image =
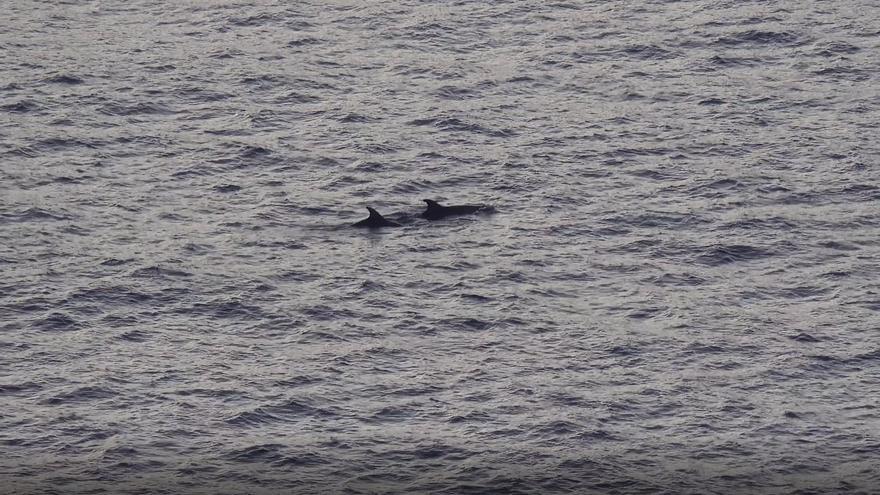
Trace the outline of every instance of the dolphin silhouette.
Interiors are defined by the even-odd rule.
[[[485,205],[460,205],[444,206],[433,200],[427,199],[422,199],[427,205],[426,210],[422,213],[422,217],[429,220],[437,220],[452,216],[469,214],[477,212],[485,208]]]
[[[366,207],[369,212],[369,217],[363,220],[356,222],[351,226],[358,227],[370,228],[389,227],[397,227],[401,226],[400,224],[386,219],[374,209],[370,207]]]

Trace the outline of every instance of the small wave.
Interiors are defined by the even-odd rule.
[[[335,308],[324,305],[316,305],[302,310],[302,313],[312,319],[320,321],[328,321],[343,318],[354,318],[358,314],[346,308]]]
[[[175,111],[164,105],[152,102],[142,102],[138,103],[126,104],[113,103],[104,105],[98,109],[99,112],[107,115],[116,116],[147,115],[167,115],[176,113]]]
[[[264,26],[268,24],[277,23],[283,24],[287,19],[287,17],[279,13],[260,13],[254,15],[243,17],[236,17],[232,16],[228,18],[228,23],[234,26],[247,27]]]
[[[715,43],[728,46],[751,45],[792,45],[801,42],[801,38],[794,33],[782,31],[783,32],[752,30],[742,31],[744,32],[735,33],[717,39]]]
[[[709,67],[720,67],[724,68],[737,67],[748,67],[756,65],[760,61],[753,58],[746,57],[724,56],[716,55],[709,58],[708,61]]]
[[[246,304],[242,302],[234,300],[218,300],[205,303],[199,303],[193,304],[190,308],[179,311],[184,314],[202,314],[210,317],[222,319],[235,318],[258,318],[267,316],[259,306]]]
[[[462,88],[454,86],[444,86],[437,89],[434,93],[441,99],[458,100],[469,99],[478,96],[474,90],[467,88]]]
[[[23,100],[18,102],[0,105],[0,110],[11,113],[28,113],[36,111],[41,110],[43,107],[35,102],[28,100]]]
[[[444,330],[475,331],[482,331],[487,330],[493,326],[492,322],[475,318],[448,318],[446,319],[441,319],[437,324],[437,328]]]
[[[621,50],[622,53],[632,58],[639,60],[663,60],[676,57],[676,55],[671,51],[655,45],[633,45]]]
[[[275,103],[292,104],[303,104],[316,103],[321,101],[321,97],[316,96],[293,91],[275,99]]]
[[[832,67],[827,67],[814,71],[813,74],[820,76],[826,76],[832,79],[839,79],[855,81],[864,81],[869,79],[873,76],[873,71],[868,71],[857,67],[847,66],[836,66]]]
[[[58,74],[44,79],[45,82],[50,83],[59,84],[76,85],[84,83],[84,81],[82,78],[68,74]]]
[[[121,333],[117,338],[123,341],[140,343],[149,340],[152,336],[150,332],[142,331],[137,329]]]
[[[15,395],[21,393],[31,393],[43,389],[42,385],[32,382],[25,382],[17,384],[0,384],[0,396],[11,395]]]
[[[336,119],[339,123],[369,123],[379,121],[376,118],[364,115],[354,113],[350,113]]]
[[[242,187],[238,185],[232,184],[222,184],[213,186],[212,190],[222,193],[229,193],[241,191]]]
[[[779,217],[770,217],[766,218],[749,218],[736,220],[719,226],[719,231],[736,230],[754,231],[756,229],[761,229],[775,231],[784,231],[791,230],[797,227],[797,224],[787,219]]]
[[[698,256],[697,260],[701,263],[712,266],[716,266],[733,263],[748,261],[770,257],[776,254],[771,251],[757,247],[748,245],[718,245],[710,248]]]
[[[838,56],[841,54],[853,54],[862,50],[859,47],[842,41],[832,41],[830,42],[817,44],[814,54],[825,57],[833,57]]]
[[[28,208],[28,209],[15,213],[0,213],[0,223],[13,222],[27,222],[53,220],[51,221],[71,220],[68,216],[39,208]]]
[[[286,45],[289,47],[298,47],[310,45],[314,45],[322,43],[322,40],[316,38],[310,37],[302,37],[304,38],[299,38],[288,41]]]
[[[294,400],[290,400],[282,404],[272,406],[258,407],[252,410],[239,413],[225,421],[229,424],[245,427],[255,427],[267,424],[282,422],[292,422],[305,417],[326,419],[336,417],[337,413],[329,409],[317,407],[301,402]]]
[[[707,282],[705,279],[695,275],[687,273],[680,273],[676,274],[672,273],[666,273],[664,274],[650,279],[651,282],[660,286],[699,286]]]
[[[136,291],[127,287],[115,285],[105,287],[89,288],[76,290],[70,293],[65,300],[66,303],[72,303],[76,304],[85,303],[94,303],[102,305],[111,304],[125,306],[135,305],[147,303],[155,300],[152,295]]]
[[[75,389],[72,391],[59,394],[43,401],[43,403],[50,405],[59,405],[80,402],[88,402],[96,400],[106,399],[114,397],[118,395],[115,391],[105,388],[93,386],[88,386]]]
[[[138,269],[132,272],[129,276],[136,278],[155,278],[178,277],[189,277],[193,275],[188,272],[164,268],[157,266],[151,266]]]
[[[467,132],[492,136],[497,137],[507,137],[515,135],[515,132],[509,129],[492,130],[475,123],[469,123],[456,118],[427,118],[425,119],[416,119],[408,122],[407,124],[415,126],[432,126],[443,131],[454,132]]]
[[[54,312],[49,315],[35,322],[35,326],[40,329],[46,331],[73,331],[81,328],[82,324],[70,316],[66,314],[58,312]]]

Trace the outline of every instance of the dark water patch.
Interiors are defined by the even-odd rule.
[[[276,165],[282,162],[282,157],[270,149],[259,145],[239,144],[226,144],[219,150],[214,151],[221,156],[209,159],[210,163],[227,166],[234,169],[248,168],[258,166],[263,166]],[[207,173],[213,173],[213,171],[207,171]]]
[[[442,131],[453,132],[462,132],[486,135],[496,137],[510,137],[515,135],[514,131],[510,129],[491,129],[476,123],[471,123],[455,118],[433,118],[417,119],[407,122],[408,125],[416,126],[420,127],[425,126],[431,126]]]
[[[84,81],[82,78],[69,74],[57,74],[44,79],[44,82],[49,83],[55,84],[76,85],[84,83]]]
[[[774,252],[760,247],[748,245],[718,245],[708,248],[695,258],[700,263],[712,266],[717,266],[734,263],[763,259],[774,256]]]
[[[714,43],[727,46],[740,46],[747,45],[751,46],[758,45],[778,45],[789,46],[799,44],[805,42],[802,38],[793,33],[784,31],[773,31],[747,30],[718,38]]]
[[[761,60],[757,58],[725,55],[726,56],[716,55],[705,61],[705,67],[710,70],[716,70],[720,68],[751,67],[761,64]]]
[[[673,171],[661,169],[641,169],[625,172],[629,175],[636,177],[659,181],[672,181],[681,180],[682,177],[680,173]],[[602,175],[591,174],[590,177],[602,177]]]
[[[99,400],[114,398],[119,394],[116,391],[106,388],[95,386],[88,386],[78,388],[69,392],[62,393],[41,401],[43,404],[56,406],[75,403],[88,402]]]
[[[240,83],[253,89],[266,91],[269,90],[286,89],[297,84],[292,84],[285,76],[268,74],[264,74],[262,75],[248,76],[241,79]]]
[[[618,253],[639,253],[647,251],[652,247],[656,246],[662,243],[662,241],[658,239],[641,239],[635,241],[627,242],[621,245],[615,246],[608,249],[609,252]]]
[[[196,166],[187,167],[181,170],[174,171],[171,175],[173,178],[185,179],[193,177],[200,177],[214,175],[217,171],[215,168],[203,165],[194,165]]]
[[[643,61],[652,60],[664,60],[677,57],[678,55],[671,51],[655,45],[645,45],[637,44],[625,48],[621,50],[621,53],[630,58]]]
[[[818,338],[810,334],[803,332],[793,335],[789,336],[788,338],[795,341],[805,343],[814,343],[821,342],[823,339]]]
[[[226,420],[228,424],[243,427],[261,427],[265,425],[277,423],[292,423],[307,418],[326,420],[337,417],[338,413],[332,409],[312,405],[305,401],[291,399],[280,404],[260,407],[239,413]]]
[[[445,319],[441,319],[437,322],[436,326],[438,330],[468,331],[483,331],[494,327],[492,322],[475,318],[447,318]]]
[[[854,363],[875,363],[880,364],[880,348],[879,348],[872,351],[858,354],[849,359]]]
[[[151,339],[153,334],[150,332],[135,329],[123,333],[117,336],[117,339],[127,342],[140,343],[145,342]]]
[[[487,296],[476,294],[470,294],[466,293],[459,296],[463,301],[471,303],[479,303],[477,304],[487,303],[495,301],[495,298]]]
[[[203,303],[196,303],[187,309],[177,310],[182,314],[205,315],[213,318],[222,319],[245,319],[266,318],[268,315],[259,306],[248,304],[235,300],[224,300],[219,299]]]
[[[853,54],[861,51],[861,48],[855,45],[841,41],[832,41],[828,42],[816,43],[813,54],[824,57],[837,57],[843,54]]]
[[[786,299],[812,299],[827,295],[831,292],[831,289],[826,287],[808,286],[800,286],[796,287],[786,288],[774,291],[774,294],[779,297]]]
[[[322,279],[324,277],[320,274],[296,270],[286,270],[271,276],[270,278],[277,281],[290,282],[310,282]]]
[[[10,383],[6,383],[0,384],[0,396],[28,394],[44,389],[44,385],[29,381],[16,384]]]
[[[276,241],[262,240],[258,240],[254,241],[249,241],[242,243],[242,247],[256,247],[273,249],[298,250],[307,249],[308,246],[300,242],[292,240],[280,240]]]
[[[172,64],[144,64],[142,66],[144,70],[155,73],[166,73],[171,72],[177,70],[176,66]]]
[[[321,456],[314,453],[308,452],[298,452],[294,455],[286,455],[288,448],[280,444],[262,444],[240,449],[235,449],[223,455],[223,458],[229,461],[237,463],[264,463],[278,467],[311,466],[327,463]]]
[[[153,295],[137,291],[128,287],[116,285],[112,286],[79,289],[73,291],[65,298],[64,303],[73,304],[92,303],[102,305],[116,305],[125,307],[150,303],[154,302],[155,298]]]
[[[51,178],[49,181],[37,183],[39,184],[37,185],[56,184],[66,185],[69,184],[81,184],[85,181],[92,178],[91,176],[78,177],[59,176]]]
[[[710,98],[699,101],[697,104],[703,106],[714,106],[721,105],[725,103],[726,103],[724,99],[716,98],[712,97],[714,98]]]
[[[0,110],[9,113],[30,113],[39,111],[43,109],[43,106],[31,100],[22,100],[17,102],[0,105]]]
[[[813,71],[814,75],[826,77],[833,80],[840,80],[855,81],[859,82],[868,80],[872,78],[874,73],[873,71],[851,66],[836,65],[838,66],[826,67]]]
[[[37,149],[29,146],[19,146],[11,149],[3,154],[14,156],[29,158],[33,158],[39,156],[40,154]]]
[[[757,191],[763,193],[787,193],[792,191],[789,188],[778,184],[770,184],[768,185],[761,186],[757,188]]]
[[[488,423],[493,420],[493,416],[485,412],[479,411],[472,411],[465,414],[457,414],[452,416],[447,419],[447,422],[452,424],[467,423]]]
[[[307,104],[316,103],[322,101],[321,97],[314,95],[293,91],[282,96],[276,97],[275,102],[283,104]]]
[[[138,269],[132,272],[130,276],[134,278],[181,278],[190,277],[194,274],[185,271],[166,268],[156,265],[154,266],[146,267]]]
[[[106,104],[98,108],[98,112],[106,115],[115,116],[152,115],[170,115],[176,113],[176,111],[163,104],[155,102],[135,102],[133,103],[112,103]]]
[[[608,151],[603,152],[602,156],[612,159],[624,160],[628,158],[637,157],[663,156],[667,155],[674,154],[675,150],[661,146],[657,147],[652,147],[644,146],[639,148],[634,147],[618,148]]]
[[[435,91],[436,96],[442,99],[455,100],[461,100],[473,98],[477,96],[477,93],[472,89],[453,86],[442,86]]]
[[[349,113],[336,119],[339,123],[371,123],[379,121],[379,119],[370,116],[353,113]]]
[[[59,312],[54,312],[43,318],[39,319],[34,322],[34,327],[43,331],[57,332],[58,331],[74,331],[82,328],[83,324],[67,314]]]
[[[292,388],[312,385],[315,384],[320,383],[324,380],[318,377],[303,375],[278,380],[272,383],[283,388]]]
[[[345,318],[355,318],[359,315],[355,312],[346,308],[335,308],[325,305],[318,305],[306,308],[301,311],[303,314],[313,320],[324,321],[330,321]]]
[[[108,326],[119,329],[126,327],[140,326],[144,324],[144,321],[137,315],[132,313],[126,314],[114,314],[106,314],[101,318],[100,322]]]
[[[230,99],[235,97],[235,94],[210,89],[199,86],[186,86],[175,88],[174,93],[175,97],[194,104],[203,104],[209,102],[216,102]]]
[[[72,218],[60,213],[54,212],[40,208],[33,207],[17,212],[5,213],[7,212],[0,213],[0,223],[24,223],[46,221],[58,221],[69,220]]]
[[[608,219],[603,219],[603,223],[608,223],[621,226],[627,226],[635,228],[669,228],[673,229],[686,228],[696,226],[703,224],[710,223],[710,220],[704,218],[696,214],[689,213],[667,212],[646,212],[634,214],[630,216],[619,216]]]
[[[737,191],[743,189],[743,184],[735,179],[726,178],[722,179],[718,179],[702,183],[691,188],[690,192],[697,195],[702,195],[709,191]]]
[[[358,418],[368,423],[392,423],[408,421],[414,419],[419,412],[419,407],[415,404],[391,406],[382,407],[365,418]]]
[[[850,242],[833,240],[831,241],[818,242],[817,246],[838,251],[845,251],[849,252],[862,250],[860,247]]]
[[[849,278],[853,276],[853,272],[849,271],[839,270],[829,271],[824,273],[819,276],[822,278],[832,280],[836,280]]]
[[[173,392],[173,394],[185,397],[194,396],[208,398],[237,398],[244,397],[248,394],[242,391],[233,389],[225,389],[193,388],[191,389],[179,389]]]
[[[232,184],[222,184],[213,186],[212,190],[222,193],[231,193],[241,191],[242,187],[238,185]]]
[[[649,278],[648,280],[652,283],[659,286],[679,286],[683,287],[694,286],[699,286],[706,283],[706,279],[690,273],[665,273],[661,275]]]
[[[288,41],[286,45],[289,47],[299,47],[303,46],[314,45],[322,43],[322,40],[316,38],[310,37],[303,37]]]
[[[648,319],[660,316],[663,316],[664,312],[669,309],[666,307],[647,307],[643,308],[637,308],[627,313],[627,317],[633,319]]]
[[[764,231],[775,231],[782,232],[789,231],[796,228],[797,224],[788,219],[779,217],[769,217],[767,218],[744,218],[729,222],[721,225],[717,230],[721,232],[736,230],[744,230],[749,232],[753,232],[757,230]]]
[[[205,244],[192,243],[188,243],[182,246],[182,250],[186,252],[190,253],[194,255],[201,255],[206,254],[214,250],[214,246]]]

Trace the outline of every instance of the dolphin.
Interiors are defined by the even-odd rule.
[[[372,228],[387,227],[397,227],[401,226],[400,224],[386,219],[374,209],[370,207],[366,207],[369,212],[369,217],[363,220],[356,222],[351,226],[358,227]]]
[[[427,199],[422,199],[427,205],[426,210],[422,213],[422,217],[429,220],[437,220],[452,216],[469,214],[477,212],[486,208],[486,205],[460,205],[444,206],[433,200]]]

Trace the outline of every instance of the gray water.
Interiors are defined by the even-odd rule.
[[[874,0],[788,1],[357,2],[8,0],[0,27],[0,493],[126,493],[422,493],[749,494],[880,493],[880,131],[880,8]],[[496,212],[430,222],[419,218],[423,199],[493,205]],[[366,216],[365,205],[404,222],[404,227],[369,231],[348,227]]]

